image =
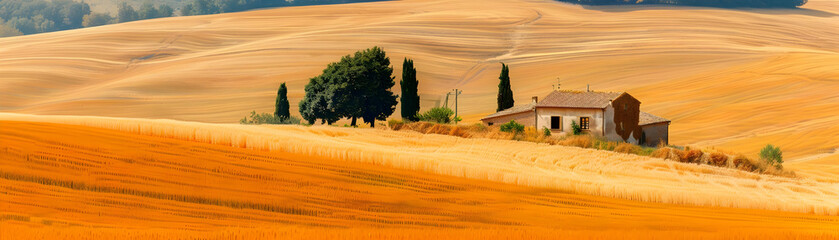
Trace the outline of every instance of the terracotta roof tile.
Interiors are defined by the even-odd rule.
[[[529,104],[511,107],[511,108],[500,111],[487,116],[481,119],[482,120],[496,117],[510,115],[523,112],[532,111],[536,105],[537,104],[531,103],[529,103]]]
[[[596,92],[574,91],[553,91],[535,106],[540,107],[557,107],[580,108],[604,108],[608,106],[611,101],[623,94],[623,92]]]
[[[657,123],[670,122],[670,120],[660,117],[651,114],[646,112],[641,111],[639,115],[639,125],[646,125],[653,124]]]

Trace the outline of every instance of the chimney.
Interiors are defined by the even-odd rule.
[[[538,103],[538,96],[533,96],[532,99],[532,103]]]
[[[590,84],[587,84],[587,92],[590,92]]]

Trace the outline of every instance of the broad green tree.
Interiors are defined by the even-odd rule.
[[[300,111],[303,118],[313,124],[317,119],[331,123],[341,118],[350,118],[354,126],[358,118],[374,127],[376,120],[384,120],[394,112],[397,98],[390,90],[395,84],[389,60],[384,51],[377,47],[357,52],[353,55],[344,56],[339,62],[329,64],[318,77],[312,78],[306,88],[306,94],[300,104]]]
[[[359,93],[363,100],[362,119],[372,127],[375,127],[375,120],[385,120],[394,113],[397,102],[397,96],[390,90],[395,84],[395,79],[392,75],[393,69],[390,65],[390,61],[385,52],[380,47],[374,47],[355,54],[356,67],[362,71],[360,75],[361,80],[359,81],[363,87]]]

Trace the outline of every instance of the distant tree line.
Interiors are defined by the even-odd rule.
[[[0,0],[0,37],[16,36],[74,29],[149,19],[177,16],[178,11],[167,5],[148,2],[137,8],[125,2],[119,5],[116,15],[104,12],[92,12],[89,4],[82,1],[66,0]],[[377,1],[375,0],[235,0],[193,0],[181,8],[179,12],[181,16],[213,14],[244,11],[254,9],[276,7],[313,5]]]
[[[90,8],[88,4],[84,3],[75,2],[71,0],[54,0],[50,1],[40,0],[0,0],[0,22],[7,28],[11,28],[17,30],[6,33],[13,35],[29,34],[81,28],[84,16],[90,14]]]
[[[697,6],[713,7],[732,8],[793,8],[801,6],[807,3],[807,0],[638,0],[640,1],[632,0],[560,0],[558,1],[568,2],[586,5],[619,5],[642,4],[657,4],[674,5]]]
[[[295,6],[320,5],[346,3],[361,2],[378,1],[376,0],[293,0],[289,1],[281,0],[192,0],[192,2],[185,4],[181,9],[181,15],[186,16],[225,13],[245,11],[254,9],[278,7]]]
[[[173,16],[175,11],[172,7],[160,4],[156,6],[150,3],[143,4],[137,11],[127,3],[120,4],[116,18],[108,13],[102,13],[92,12],[88,3],[66,0],[0,0],[0,37],[24,35],[66,30],[105,25],[115,23],[134,21],[138,20]]]
[[[137,10],[134,9],[134,7],[127,3],[124,2],[119,5],[116,21],[121,23],[141,20],[159,18],[170,17],[174,16],[174,9],[167,5],[163,4],[156,6],[150,3],[145,3]]]

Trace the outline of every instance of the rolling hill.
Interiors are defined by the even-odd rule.
[[[529,101],[531,96],[544,96],[559,77],[564,89],[584,89],[588,85],[600,91],[628,91],[642,101],[642,109],[673,120],[671,136],[672,143],[718,147],[752,154],[769,142],[781,146],[788,161],[828,161],[839,145],[839,73],[835,70],[839,57],[837,53],[839,1],[812,1],[802,9],[766,10],[641,6],[586,7],[545,0],[409,0],[326,6],[295,7],[228,14],[150,20],[78,30],[0,39],[0,111],[6,112],[172,119],[218,123],[235,122],[252,110],[270,111],[278,84],[287,81],[292,104],[301,99],[307,79],[318,74],[325,65],[355,51],[377,45],[389,52],[398,77],[402,57],[415,59],[423,108],[442,104],[446,92],[454,88],[463,89],[459,109],[467,122],[494,111],[497,77],[502,61],[510,65],[513,89],[518,103]],[[802,171],[819,168],[802,163]]]
[[[745,173],[730,169],[682,163],[586,149],[501,140],[471,139],[375,129],[285,126],[251,126],[158,120],[91,117],[45,117],[29,115],[0,114],[0,229],[0,239],[42,238],[49,239],[206,239],[307,237],[321,239],[429,239],[456,239],[482,237],[497,239],[720,239],[743,238],[778,239],[835,239],[838,235],[836,197],[839,191],[835,182],[777,177]]]

